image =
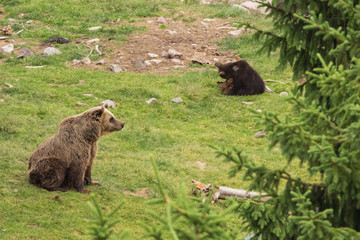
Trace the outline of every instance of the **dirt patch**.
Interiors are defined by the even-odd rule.
[[[123,194],[128,195],[130,195],[140,197],[147,198],[148,196],[149,188],[143,188],[139,189],[135,192],[133,192],[129,190],[125,190],[123,193]]]
[[[167,24],[157,23],[157,17],[150,18],[140,19],[133,23],[134,26],[146,26],[146,31],[129,35],[126,43],[122,45],[111,40],[99,40],[101,41],[92,45],[101,44],[100,50],[107,53],[102,57],[105,61],[105,65],[96,65],[94,62],[89,65],[78,64],[73,67],[83,67],[100,70],[109,70],[111,64],[119,64],[122,69],[131,72],[145,72],[158,74],[171,72],[175,69],[183,69],[185,70],[194,69],[193,60],[201,62],[207,65],[212,65],[217,61],[223,62],[235,60],[234,52],[228,51],[220,51],[216,42],[226,37],[230,36],[229,32],[237,29],[224,19],[198,19],[192,22],[187,22],[166,18]],[[174,59],[167,59],[161,56],[172,48],[183,55]],[[77,42],[86,42],[85,39],[78,39]],[[139,62],[145,63],[143,64],[139,66]]]

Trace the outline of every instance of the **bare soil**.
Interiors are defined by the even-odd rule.
[[[216,42],[226,37],[232,37],[228,32],[238,30],[229,23],[226,19],[197,19],[191,22],[187,22],[173,19],[182,19],[181,12],[177,14],[181,17],[166,18],[166,23],[157,23],[158,17],[146,18],[139,19],[132,23],[127,23],[133,26],[146,26],[146,31],[138,31],[127,36],[127,41],[122,43],[111,39],[105,39],[99,36],[100,41],[88,44],[87,42],[90,38],[75,39],[69,44],[82,44],[88,46],[90,53],[90,48],[99,45],[99,49],[103,54],[100,59],[104,59],[105,64],[97,65],[95,60],[88,64],[84,64],[80,63],[73,66],[71,61],[68,66],[75,68],[86,68],[90,69],[110,71],[110,64],[118,64],[125,71],[158,74],[168,74],[177,69],[181,69],[182,71],[193,70],[201,71],[205,69],[201,65],[212,65],[217,61],[223,62],[230,61],[234,61],[236,56],[230,51],[221,51]],[[168,52],[172,48],[183,55],[172,59],[162,57],[163,53]],[[41,54],[46,46],[39,42],[36,46],[32,46],[31,49],[35,54]],[[8,40],[0,40],[0,47],[10,43],[21,44],[22,39]],[[108,24],[122,26],[122,22]],[[19,46],[14,51],[15,56],[20,50]],[[93,49],[92,57],[99,54]],[[156,57],[151,57],[148,53],[159,55]],[[143,64],[140,68],[136,62]],[[202,63],[199,65],[195,65],[190,63]]]
[[[212,65],[217,61],[223,62],[235,60],[234,52],[228,51],[221,51],[216,43],[223,38],[231,36],[228,32],[236,30],[236,28],[231,26],[229,22],[223,19],[198,19],[192,22],[185,22],[181,20],[166,19],[167,24],[157,23],[158,17],[140,19],[132,24],[136,26],[145,26],[147,30],[128,35],[127,40],[123,45],[112,40],[101,40],[91,45],[101,44],[100,51],[107,53],[102,57],[105,61],[105,65],[96,65],[96,61],[89,65],[79,64],[73,67],[83,67],[101,70],[109,70],[111,64],[119,64],[122,69],[131,72],[144,72],[158,74],[164,74],[169,73],[175,69],[193,70],[195,69],[200,70],[205,69],[190,63],[196,62],[200,62],[205,65]],[[175,57],[177,60],[162,58],[163,53],[169,52],[170,48],[182,53],[182,57]],[[135,61],[150,61],[150,65],[143,65],[143,67],[136,66]],[[87,39],[79,39],[76,41],[86,43]],[[157,54],[159,57],[152,57],[147,54]],[[159,60],[162,62],[158,63],[151,60]]]

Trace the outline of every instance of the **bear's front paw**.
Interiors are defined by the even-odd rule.
[[[96,181],[91,179],[91,183],[89,184],[93,185],[97,185],[100,186],[101,185],[100,182]]]

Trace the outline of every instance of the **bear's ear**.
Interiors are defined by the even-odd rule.
[[[224,68],[223,64],[219,63],[221,62],[216,62],[215,65],[217,67],[220,69],[223,69]]]
[[[100,109],[95,110],[92,114],[93,119],[98,121],[101,117],[103,114],[105,110],[105,106],[103,104]]]

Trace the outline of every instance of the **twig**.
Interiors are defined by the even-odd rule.
[[[25,30],[23,29],[19,31],[12,35],[17,35],[21,33],[21,32]]]
[[[99,50],[99,45],[97,45],[96,44],[95,49],[100,56],[104,54]]]
[[[87,55],[80,53],[76,51],[75,52],[80,55],[87,57],[88,57],[92,54],[93,50],[93,47],[91,47],[85,44],[81,44],[83,45],[89,48],[90,48],[90,53]],[[76,45],[78,49],[80,48],[78,47],[80,46]]]
[[[2,36],[1,38],[0,36],[0,40],[4,40],[9,38],[8,37]]]

